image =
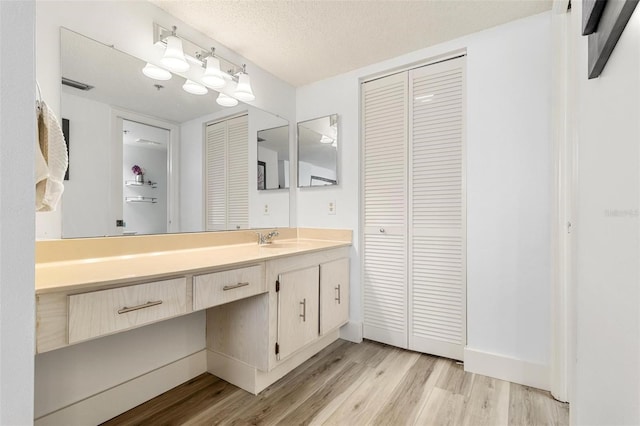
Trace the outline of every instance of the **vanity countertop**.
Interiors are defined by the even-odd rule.
[[[36,295],[61,291],[73,291],[124,283],[134,280],[159,279],[188,274],[195,274],[216,268],[221,268],[262,261],[298,254],[309,253],[326,249],[350,246],[352,242],[343,240],[330,240],[296,238],[292,239],[277,239],[271,244],[261,246],[256,243],[244,243],[185,249],[138,253],[116,256],[99,257],[37,263],[35,270]]]

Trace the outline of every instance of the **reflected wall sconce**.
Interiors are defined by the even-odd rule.
[[[186,92],[196,95],[204,95],[208,93],[208,89],[204,86],[191,80],[186,80],[186,81],[182,87]]]
[[[238,100],[223,93],[220,93],[216,100],[217,103],[222,106],[228,107],[232,107],[238,105]]]
[[[154,44],[164,48],[164,54],[161,60],[162,65],[173,72],[188,72],[192,65],[205,69],[198,81],[193,81],[193,72],[190,76],[192,79],[187,81],[183,86],[184,91],[195,94],[204,94],[208,92],[206,86],[215,90],[235,84],[235,88],[231,87],[232,97],[221,93],[216,102],[223,106],[236,106],[239,100],[246,102],[250,102],[256,99],[252,89],[249,76],[246,70],[246,65],[238,65],[216,54],[214,48],[207,50],[186,39],[176,35],[177,28],[173,26],[170,31],[154,22]],[[162,79],[167,76],[160,72],[165,70],[149,63],[143,70],[144,74],[151,78]],[[159,68],[159,72],[151,67]]]
[[[157,80],[165,81],[171,79],[172,75],[171,72],[150,63],[147,63],[142,71],[144,75],[150,78]]]

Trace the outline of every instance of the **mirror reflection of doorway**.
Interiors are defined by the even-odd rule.
[[[122,215],[124,223],[123,234],[128,235],[155,234],[168,232],[168,190],[168,148],[170,136],[169,130],[133,121],[123,119],[122,124],[123,131],[122,172],[124,201]]]

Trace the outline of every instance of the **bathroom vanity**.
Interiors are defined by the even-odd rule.
[[[269,244],[257,245],[255,232],[249,231],[47,241],[38,241],[36,256],[37,352],[41,353],[206,309],[207,370],[211,373],[255,394],[274,382],[339,337],[339,327],[348,322],[349,302],[349,253],[351,242],[351,231],[291,229],[280,229],[280,238]]]

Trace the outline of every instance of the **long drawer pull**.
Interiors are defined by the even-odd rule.
[[[303,313],[299,315],[303,320],[303,322],[306,322],[306,298],[304,298],[302,302],[299,303],[301,304],[303,309]]]
[[[339,283],[338,286],[334,288],[337,292],[337,296],[334,300],[338,302],[338,304],[341,304],[341,287]]]
[[[131,307],[126,307],[126,306],[121,309],[117,310],[118,314],[124,314],[130,312],[155,306],[162,304],[164,302],[161,300],[157,301],[150,301],[146,303],[139,305]]]
[[[240,283],[239,283],[231,285],[226,285],[223,287],[223,291],[226,291],[242,287],[250,285],[250,283],[248,282],[242,282]]]

